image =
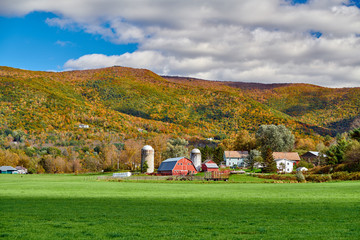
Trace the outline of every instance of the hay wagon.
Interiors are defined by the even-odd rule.
[[[224,181],[228,181],[229,177],[229,172],[217,172],[213,171],[211,172],[205,172],[204,177],[205,180],[210,181],[208,180],[217,181],[221,180]]]

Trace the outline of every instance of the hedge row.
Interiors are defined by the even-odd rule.
[[[314,174],[308,174],[304,175],[306,181],[311,182],[327,182],[333,180],[340,180],[344,181],[355,180],[360,180],[360,172],[355,172],[351,173],[345,172],[336,172],[330,175]],[[297,180],[296,176],[281,175],[275,174],[271,174],[273,175],[253,175],[260,178],[267,179],[280,180],[297,181]]]

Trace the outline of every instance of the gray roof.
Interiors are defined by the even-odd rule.
[[[207,160],[202,163],[202,164],[206,165],[207,168],[218,169],[219,168],[218,165],[211,160]]]
[[[172,171],[172,170],[175,166],[177,162],[178,161],[184,158],[185,157],[178,157],[176,158],[171,158],[166,160],[161,163],[158,169],[158,171]]]
[[[1,166],[0,169],[0,171],[16,171],[18,170],[10,166]]]
[[[217,169],[218,167],[219,166],[215,163],[205,163],[206,167],[208,168]]]

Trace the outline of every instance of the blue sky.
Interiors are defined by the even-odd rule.
[[[35,0],[1,0],[0,5],[0,65],[31,70],[57,71],[106,67],[117,65],[149,69],[159,74],[186,76],[215,80],[272,83],[295,82],[308,83],[330,87],[360,87],[360,1],[340,0],[241,0],[200,0],[196,1],[188,0],[76,0],[49,1]]]
[[[138,45],[134,43],[128,44],[114,44],[103,39],[100,35],[86,33],[80,29],[62,29],[54,26],[50,26],[46,23],[46,19],[56,17],[55,14],[44,12],[33,12],[24,16],[18,17],[0,17],[0,27],[1,31],[0,46],[0,65],[31,70],[53,70],[58,71],[63,69],[63,65],[67,60],[77,58],[87,54],[99,53],[108,55],[121,54],[127,52],[134,52]]]

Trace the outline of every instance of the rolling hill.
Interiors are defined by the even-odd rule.
[[[254,132],[262,124],[283,124],[290,128],[297,136],[310,136],[315,138],[348,130],[355,124],[359,113],[360,100],[359,95],[360,89],[333,89],[303,84],[266,84],[208,81],[190,78],[170,77],[162,77],[148,70],[122,67],[115,67],[92,70],[61,72],[45,72],[29,71],[0,66],[0,129],[22,130],[33,136],[55,132],[61,134],[80,134],[86,130],[78,128],[79,124],[90,125],[88,130],[96,140],[98,134],[115,132],[119,139],[124,138],[150,137],[161,133],[185,137],[225,137],[244,129]]]

